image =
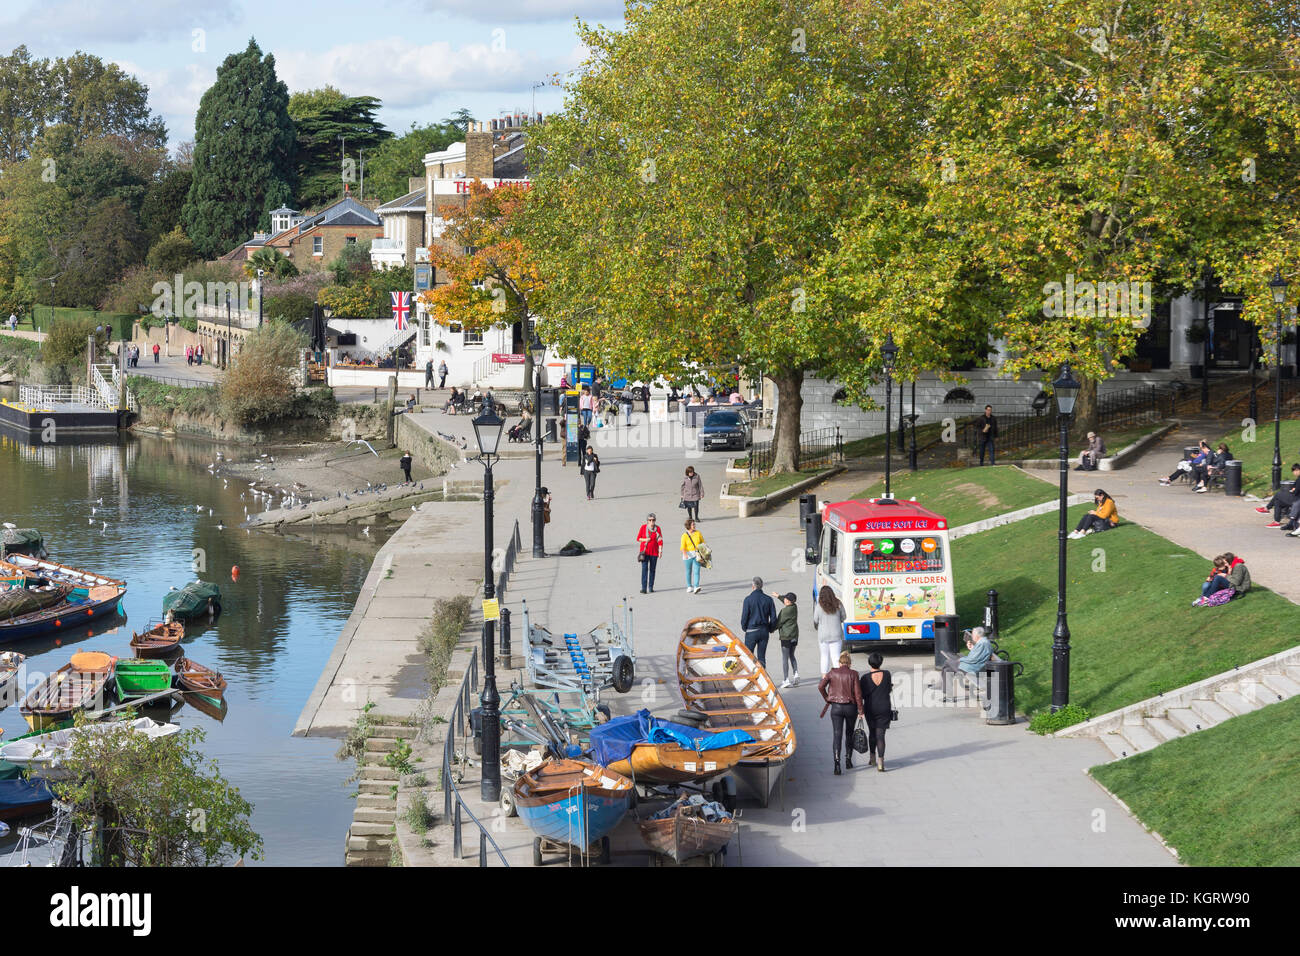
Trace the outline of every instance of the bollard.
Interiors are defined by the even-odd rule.
[[[984,612],[984,625],[987,635],[990,640],[996,639],[999,633],[998,624],[998,592],[994,589],[989,589],[987,593],[987,602]]]
[[[936,667],[942,667],[945,662],[945,653],[956,655],[960,646],[960,622],[957,615],[936,615],[934,619],[934,658]]]
[[[511,612],[507,607],[500,610],[500,629],[501,633],[500,642],[500,658],[508,663],[511,657],[511,629],[510,618]]]

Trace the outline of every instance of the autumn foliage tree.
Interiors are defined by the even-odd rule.
[[[525,345],[542,285],[540,272],[521,235],[523,212],[529,197],[527,188],[519,184],[505,184],[492,188],[476,180],[471,183],[463,205],[446,204],[439,211],[445,225],[441,240],[430,249],[430,263],[449,281],[420,295],[433,321],[445,326],[458,323],[471,332],[520,323]],[[531,351],[525,347],[524,382],[532,382],[533,369]]]

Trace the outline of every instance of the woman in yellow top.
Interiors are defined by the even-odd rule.
[[[1117,508],[1113,499],[1103,489],[1095,489],[1094,494],[1094,500],[1097,507],[1083,516],[1075,530],[1067,536],[1072,539],[1077,539],[1093,533],[1108,530],[1117,526],[1119,519]]]
[[[701,565],[699,549],[704,543],[703,533],[697,530],[695,521],[689,519],[684,524],[685,530],[681,537],[681,551],[684,563],[688,593],[698,593],[700,589],[700,579]]]

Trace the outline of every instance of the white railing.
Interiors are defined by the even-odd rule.
[[[92,365],[92,380],[96,389],[105,402],[105,407],[116,410],[119,399],[119,387],[121,372],[116,364]],[[132,411],[139,412],[138,403],[128,387],[126,393],[127,408]]]
[[[406,330],[397,331],[375,349],[373,353],[381,357],[385,357],[388,351],[395,348],[416,335],[418,331],[418,327],[413,323],[409,323]]]
[[[116,406],[116,400],[110,406],[96,389],[78,386],[22,385],[19,390],[19,402],[27,407],[37,408],[51,404],[80,404],[112,411]]]

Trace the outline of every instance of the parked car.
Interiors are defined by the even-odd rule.
[[[700,446],[703,450],[722,449],[747,449],[752,445],[753,439],[752,430],[747,418],[743,413],[729,410],[719,410],[708,413],[700,430]]]

